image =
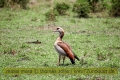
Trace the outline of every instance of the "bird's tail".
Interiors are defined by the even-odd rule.
[[[70,60],[73,65],[74,63],[75,65],[75,59],[74,61],[71,57]]]
[[[78,56],[74,54],[74,56],[78,61],[81,60],[77,57]]]
[[[73,51],[74,57],[74,58],[78,60],[79,62],[80,60],[74,52]]]
[[[76,58],[79,62],[80,59],[75,55],[74,56],[75,59],[70,58],[71,63],[74,64],[75,64],[75,60]]]

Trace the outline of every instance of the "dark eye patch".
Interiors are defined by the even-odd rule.
[[[61,29],[59,28],[55,29],[57,30]]]

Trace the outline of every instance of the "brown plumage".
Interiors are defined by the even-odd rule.
[[[54,44],[54,46],[59,55],[59,58],[58,65],[60,65],[61,56],[63,56],[63,65],[64,63],[65,57],[67,56],[70,60],[72,64],[75,64],[75,57],[78,61],[79,59],[73,52],[70,46],[66,43],[62,41],[62,39],[64,35],[64,30],[60,27],[59,27],[55,30],[53,31],[55,32],[59,32],[59,35],[57,39]]]

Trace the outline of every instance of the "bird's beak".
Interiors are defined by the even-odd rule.
[[[59,32],[57,30],[53,30],[53,32]]]

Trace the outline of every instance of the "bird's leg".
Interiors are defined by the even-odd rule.
[[[61,57],[63,58],[63,66],[64,64],[65,56]]]
[[[58,65],[60,65],[61,55],[59,55]]]

